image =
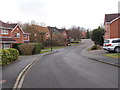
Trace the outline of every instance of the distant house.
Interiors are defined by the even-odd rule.
[[[65,29],[59,29],[55,27],[52,27],[48,26],[48,28],[50,31],[51,33],[52,31],[53,37],[53,38],[56,37],[57,34],[61,34],[62,37],[66,40],[67,40],[67,34]]]
[[[59,29],[55,27],[50,27],[49,25],[48,28],[52,36],[52,38],[53,40],[59,40],[59,42],[61,42],[61,44],[64,43],[64,45],[67,45],[67,34],[65,29]],[[61,41],[60,41],[61,40]]]
[[[23,30],[22,29],[19,24],[13,24],[5,23],[1,21],[0,22],[0,48],[5,48],[3,49],[12,48],[12,43],[22,43],[29,42],[29,33],[28,33]]]
[[[50,32],[48,28],[49,27],[44,27],[37,25],[31,25],[29,26],[33,29],[27,30],[31,35],[30,36],[30,41],[33,42],[44,42],[49,39],[50,39]]]
[[[86,36],[87,32],[83,31],[81,33],[81,38],[86,38]]]
[[[105,18],[104,22],[105,28],[105,34],[104,38],[106,39],[115,38],[120,38],[120,13],[116,13],[118,14],[105,14]]]

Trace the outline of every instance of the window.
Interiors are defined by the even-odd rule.
[[[66,33],[63,34],[66,35]]]
[[[107,40],[104,40],[104,43],[109,43],[111,41]]]
[[[34,35],[35,36],[37,36],[36,32]]]
[[[113,40],[112,43],[120,43],[120,40]]]
[[[19,30],[19,28],[16,29]]]
[[[24,38],[27,38],[27,35],[24,35]]]
[[[1,34],[8,34],[8,30],[6,29],[2,29],[1,32]]]
[[[15,33],[15,37],[17,38],[20,38],[20,33]]]
[[[46,36],[49,37],[50,36],[47,32]]]
[[[9,44],[3,44],[3,48],[6,49],[8,49],[12,46]]]

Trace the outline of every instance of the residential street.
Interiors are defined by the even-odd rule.
[[[84,44],[83,44],[76,46],[68,47],[61,51],[57,53],[52,54],[44,57],[32,66],[30,70],[27,73],[24,80],[22,88],[118,88],[118,67],[117,67],[92,60],[82,56],[81,53],[83,49],[93,44],[92,43],[90,40],[84,40]]]

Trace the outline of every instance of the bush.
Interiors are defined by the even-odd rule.
[[[32,55],[37,54],[41,52],[42,44],[40,43],[24,43],[18,46],[20,51],[22,55]]]
[[[34,47],[32,53],[33,54],[37,54],[41,52],[42,44],[40,43],[34,43]]]
[[[32,52],[34,48],[34,44],[32,43],[24,43],[18,46],[20,51],[21,51],[22,55],[32,55]]]
[[[10,64],[9,63],[14,61],[18,59],[19,53],[17,49],[9,48],[11,49],[0,49],[0,53],[1,61],[2,65],[6,64]]]
[[[22,44],[23,43],[14,43],[12,47],[13,48],[17,49],[18,50],[20,55],[23,53],[20,51],[18,46]]]
[[[102,48],[98,45],[94,45],[89,49],[94,50],[100,49]]]
[[[93,45],[91,48],[91,50],[96,50],[97,49],[97,45]]]

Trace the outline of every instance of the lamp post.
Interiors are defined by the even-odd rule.
[[[52,50],[52,31],[50,32],[51,36],[51,52]]]
[[[43,38],[44,34],[47,34],[45,32],[41,32],[39,33],[41,36],[42,41],[41,39],[42,45],[43,48],[43,43],[44,39],[43,41],[44,36]]]
[[[55,30],[55,28],[53,27],[48,26],[49,32],[50,32],[50,36],[51,40],[50,40],[51,52],[53,50],[52,47],[52,43],[53,33]]]

